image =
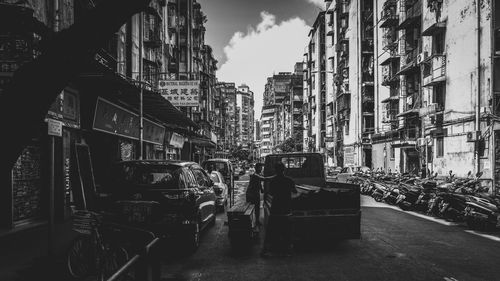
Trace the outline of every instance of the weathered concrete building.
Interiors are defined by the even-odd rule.
[[[326,147],[325,143],[326,131],[326,66],[326,49],[325,12],[321,11],[318,15],[309,33],[309,41],[304,54],[304,58],[305,66],[304,70],[303,99],[303,122],[304,126],[303,141],[303,146],[304,150],[313,152],[319,152],[326,156]]]

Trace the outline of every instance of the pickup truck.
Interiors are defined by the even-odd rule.
[[[264,167],[264,176],[271,176],[275,174],[274,167],[277,162],[282,162],[285,166],[285,175],[294,180],[298,193],[292,200],[292,240],[309,240],[316,241],[322,239],[360,239],[360,221],[361,217],[360,202],[360,190],[359,185],[326,181],[323,157],[317,153],[287,153],[266,155]],[[272,202],[272,196],[268,193],[272,187],[268,181],[264,186],[264,214],[266,223],[270,213],[270,209]]]

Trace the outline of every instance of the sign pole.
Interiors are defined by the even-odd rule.
[[[138,156],[139,160],[143,160],[143,27],[144,21],[143,14],[142,11],[139,15],[139,80],[138,78],[140,90],[139,97],[139,117],[140,121],[139,128],[139,154]]]
[[[52,119],[48,119],[47,122],[48,133],[50,140],[50,154],[49,165],[50,169],[49,190],[49,204],[48,223],[48,255],[53,257],[54,253],[54,246],[55,224],[55,136],[62,137],[62,122],[57,120]]]
[[[50,135],[50,145],[51,149],[50,158],[50,172],[49,195],[49,217],[48,240],[48,255],[53,257],[54,253],[54,247],[55,221],[55,205],[54,207],[55,201],[55,171],[55,137]]]

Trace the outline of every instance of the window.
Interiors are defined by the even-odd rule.
[[[393,160],[395,159],[395,148],[391,146],[390,151],[390,159]]]
[[[445,109],[445,105],[446,91],[445,85],[435,85],[433,91],[433,103],[436,103],[438,108],[438,111],[442,111]]]
[[[437,33],[433,38],[433,54],[443,54],[445,51],[445,34],[443,33]]]
[[[443,137],[439,137],[441,138],[436,138],[436,156],[437,158],[445,156],[444,155],[444,141]]]
[[[201,186],[208,186],[208,182],[207,181],[204,173],[199,169],[192,169],[193,174],[195,177],[197,184]]]

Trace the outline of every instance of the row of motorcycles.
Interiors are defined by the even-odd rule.
[[[402,210],[423,212],[428,215],[445,219],[449,221],[464,222],[472,229],[486,231],[490,231],[500,228],[500,195],[490,195],[487,188],[481,187],[480,179],[482,172],[473,175],[470,171],[466,178],[458,178],[450,171],[448,176],[441,180],[437,180],[437,173],[426,178],[421,178],[411,174],[388,174],[383,172],[363,173],[358,173],[352,176],[348,181],[360,185],[362,194],[372,196],[376,201],[399,206]]]

